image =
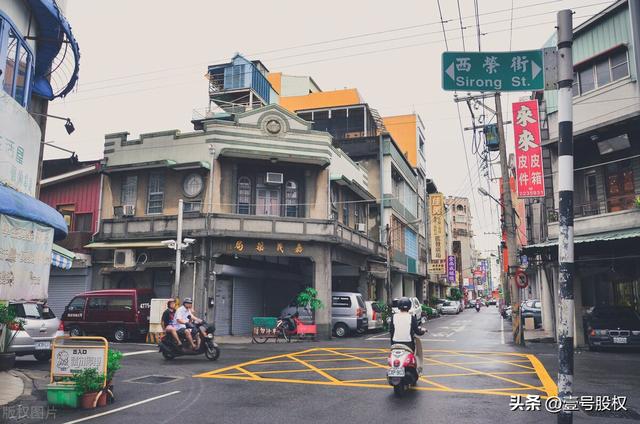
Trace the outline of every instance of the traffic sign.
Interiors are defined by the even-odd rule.
[[[526,273],[522,270],[518,270],[515,274],[515,282],[518,287],[523,289],[527,287],[528,285],[528,277]]]
[[[542,50],[532,50],[530,51],[498,52],[444,52],[442,56],[442,86],[444,90],[459,91],[498,92],[505,91],[528,91],[544,89],[543,54]]]

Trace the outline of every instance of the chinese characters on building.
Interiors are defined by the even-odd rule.
[[[441,274],[445,274],[446,249],[444,211],[445,211],[444,200],[444,196],[440,193],[429,195],[429,210],[431,218],[430,223],[430,231],[431,253],[430,263],[428,267],[430,273]]]
[[[452,255],[449,255],[447,261],[447,270],[448,282],[451,283],[455,283],[456,281],[456,257]]]
[[[538,107],[537,100],[512,103],[513,115],[513,122],[515,142],[516,162],[516,180],[517,194],[519,198],[532,197],[544,197],[545,192],[543,167],[542,158],[542,150],[540,140],[540,133]]]

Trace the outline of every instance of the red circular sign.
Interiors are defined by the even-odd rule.
[[[516,285],[520,288],[526,288],[528,285],[528,277],[526,273],[522,270],[518,270],[515,274],[515,281]]]

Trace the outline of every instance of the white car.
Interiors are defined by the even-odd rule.
[[[410,297],[411,303],[411,307],[409,311],[413,316],[415,316],[418,321],[421,319],[423,311],[422,310],[422,306],[421,302],[416,298],[418,297]],[[396,313],[400,311],[397,307],[393,306],[392,309],[393,313]],[[395,306],[395,298],[394,300],[394,304]]]
[[[365,301],[366,308],[368,320],[368,331],[374,331],[379,330],[384,328],[384,324],[381,311],[376,303],[372,301]]]
[[[447,301],[442,304],[442,314],[460,314],[459,303],[455,301]]]

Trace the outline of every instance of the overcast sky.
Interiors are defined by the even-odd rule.
[[[66,0],[66,14],[81,49],[80,78],[77,90],[64,99],[51,102],[49,113],[71,117],[77,130],[69,137],[59,121],[49,120],[47,140],[77,152],[81,160],[101,158],[105,133],[129,131],[134,138],[141,133],[175,129],[192,132],[191,110],[208,106],[206,65],[228,61],[237,51],[262,62],[271,70],[296,75],[311,75],[324,91],[348,87],[357,87],[367,103],[385,115],[418,112],[426,126],[428,174],[444,194],[471,197],[477,248],[495,250],[498,240],[496,235],[483,233],[498,232],[499,222],[495,205],[477,193],[478,184],[489,186],[472,151],[472,132],[465,131],[463,140],[453,93],[441,90],[440,54],[446,49],[436,0],[386,1],[327,0],[313,3],[296,0],[228,2],[202,1],[127,0],[94,1]],[[578,24],[613,2],[592,0],[478,0],[481,50],[499,51],[537,49],[553,34],[557,10],[574,8],[574,24]],[[479,50],[473,0],[459,0],[464,31],[463,47],[457,1],[440,0],[449,50]],[[504,97],[503,106],[509,112],[511,102],[528,93],[517,93]],[[465,104],[461,104],[462,126],[471,126],[471,120]],[[61,157],[60,151],[47,147],[45,158]],[[467,170],[464,148],[466,144],[471,176]],[[509,127],[507,139],[509,148],[514,143]],[[494,181],[490,188],[497,197],[498,187]]]

